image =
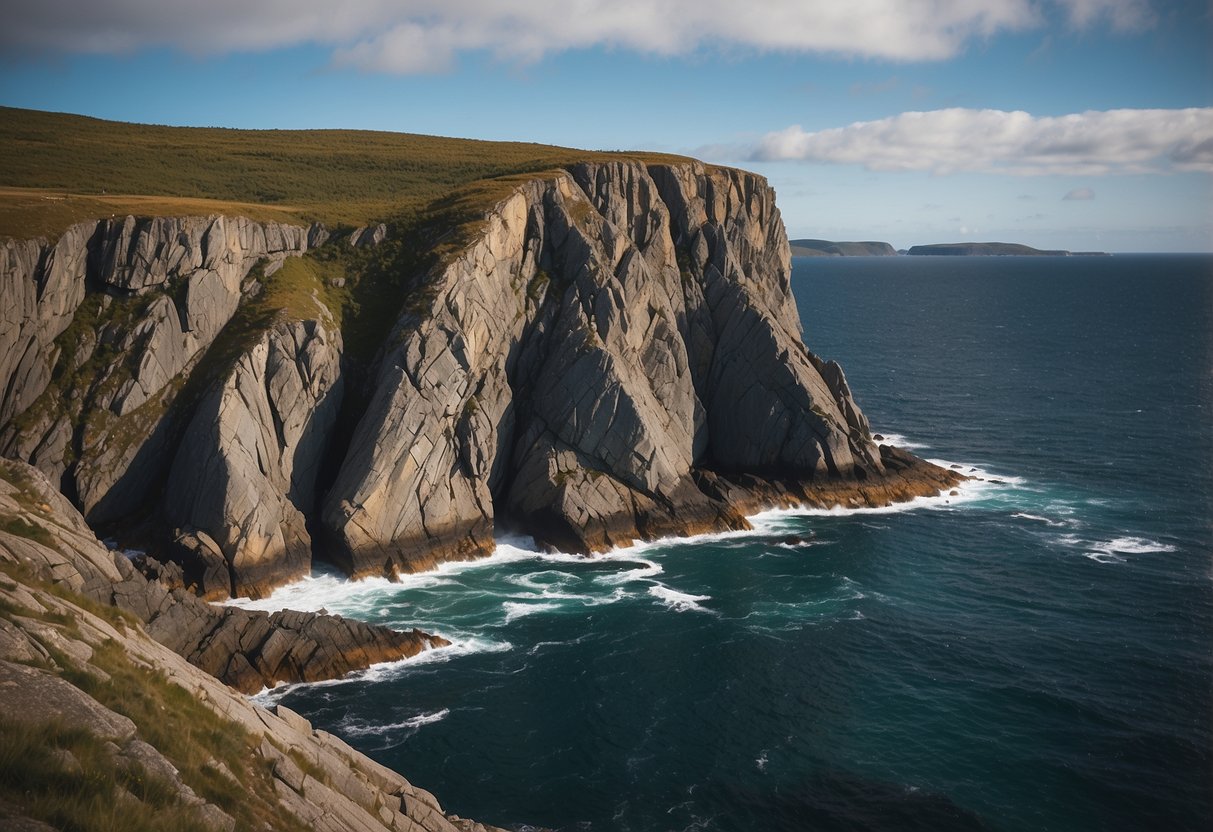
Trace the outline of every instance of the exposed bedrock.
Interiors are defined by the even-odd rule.
[[[0,562],[19,566],[35,577],[133,613],[143,622],[148,634],[197,666],[246,694],[280,682],[314,681],[336,677],[378,663],[407,657],[446,641],[417,630],[401,632],[325,614],[285,611],[273,614],[208,604],[184,589],[181,568],[142,557],[133,561],[104,547],[79,513],[35,468],[16,461],[0,460]]]
[[[588,552],[658,535],[745,526],[744,518],[720,489],[702,487],[704,471],[816,482],[853,482],[884,473],[881,458],[837,364],[824,364],[804,348],[791,289],[788,245],[772,192],[759,176],[695,165],[650,167],[624,162],[578,166],[556,177],[522,186],[487,215],[483,234],[459,255],[428,275],[426,305],[401,318],[379,370],[374,393],[322,512],[344,569],[355,575],[390,574],[490,552],[494,528],[516,526],[561,549]]]
[[[44,240],[0,242],[0,290],[5,298],[0,327],[0,453],[34,464],[70,493],[91,524],[105,524],[146,510],[173,454],[166,417],[186,375],[235,314],[256,263],[272,264],[307,250],[308,229],[231,217],[127,218],[75,225],[52,244]]]
[[[941,487],[919,470],[890,474],[840,368],[806,350],[791,289],[789,246],[772,191],[760,176],[692,163],[662,166],[620,161],[579,165],[520,184],[486,212],[479,231],[425,273],[395,276],[414,288],[369,367],[345,357],[342,331],[318,292],[309,321],[281,315],[250,334],[244,309],[284,258],[325,242],[328,231],[226,218],[120,219],[75,227],[57,241],[0,244],[4,289],[16,299],[0,321],[0,454],[32,463],[58,484],[95,528],[138,538],[158,560],[179,563],[183,584],[205,597],[258,596],[308,573],[318,553],[354,576],[399,574],[490,553],[501,529],[520,530],[564,551],[595,552],[643,538],[746,526],[744,515],[759,504],[827,496],[843,502],[906,498],[909,479],[924,493]],[[380,224],[333,238],[350,251],[381,243],[388,231]]]
[[[172,528],[179,558],[190,571],[190,581],[204,597],[261,596],[273,587],[311,572],[311,542],[305,519],[315,505],[317,472],[335,422],[343,391],[340,362],[341,335],[319,321],[283,322],[266,333],[237,363],[233,372],[205,396],[194,411],[172,463],[163,504],[163,521]]]

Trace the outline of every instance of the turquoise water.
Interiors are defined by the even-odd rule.
[[[841,362],[876,431],[896,434],[923,455],[999,479],[893,511],[773,513],[755,519],[756,532],[645,545],[594,560],[533,552],[527,540],[505,540],[491,560],[447,566],[399,585],[318,575],[258,605],[325,609],[373,621],[426,628],[455,641],[454,646],[337,683],[279,689],[269,694],[439,795],[448,810],[501,825],[600,830],[911,829],[1075,830],[1205,829],[1213,822],[1213,258],[1120,255],[1112,258],[815,258],[796,260],[793,281],[810,347]],[[804,547],[781,542],[789,533],[813,537]]]

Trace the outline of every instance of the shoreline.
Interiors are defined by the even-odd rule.
[[[898,450],[899,454],[914,461],[910,468],[869,483],[846,483],[806,493],[806,499],[796,501],[788,483],[784,483],[776,501],[761,504],[744,515],[745,526],[639,540],[589,554],[542,549],[530,536],[507,533],[495,538],[494,551],[481,559],[442,561],[429,570],[403,574],[394,579],[383,576],[350,578],[329,563],[323,572],[283,586],[261,599],[233,598],[216,605],[263,610],[320,610],[332,599],[311,604],[291,604],[300,600],[304,589],[313,582],[330,579],[343,589],[358,587],[352,594],[370,594],[414,583],[424,586],[443,582],[450,574],[534,558],[562,562],[636,558],[657,547],[692,545],[711,540],[779,537],[780,531],[768,527],[770,522],[789,517],[822,517],[937,509],[978,498],[972,487],[988,484],[1013,485],[1015,478],[996,478],[980,467],[938,460],[929,461]],[[514,643],[465,639],[430,626],[436,635],[450,643],[431,647],[408,657],[375,663],[337,678],[314,681],[285,682],[245,696],[253,700],[271,704],[300,687],[337,685],[390,677],[396,672],[422,664],[447,661],[465,654],[513,650]],[[354,617],[348,610],[341,615]]]

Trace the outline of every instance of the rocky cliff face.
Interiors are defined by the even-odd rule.
[[[399,632],[330,615],[286,611],[270,614],[208,604],[185,590],[181,568],[143,556],[133,559],[105,548],[72,505],[36,469],[19,462],[0,459],[0,571],[8,567],[94,601],[131,612],[146,628],[146,633],[203,670],[243,692],[253,693],[281,682],[315,681],[338,677],[376,663],[398,660],[447,643],[441,638],[417,631]]]
[[[760,178],[736,171],[616,163],[578,166],[563,175],[522,186],[487,215],[482,236],[430,276],[425,307],[401,318],[379,369],[375,392],[323,508],[322,521],[332,532],[346,570],[357,575],[419,569],[442,559],[490,552],[493,530],[504,520],[561,549],[586,552],[664,534],[744,525],[744,518],[715,490],[701,487],[702,475],[744,472],[819,481],[879,476],[884,468],[837,364],[828,369],[803,347],[791,290],[788,246],[772,192]]]
[[[231,832],[235,829],[426,832],[493,832],[495,828],[444,813],[436,798],[283,707],[263,710],[210,674],[214,673],[247,692],[275,677],[260,675],[274,664],[303,671],[295,679],[328,678],[363,663],[323,666],[339,652],[341,630],[367,626],[330,617],[288,613],[273,616],[213,608],[194,597],[147,581],[98,542],[80,516],[36,471],[17,462],[0,461],[0,730],[6,752],[0,760],[0,828],[9,829],[75,828],[76,823],[96,824],[98,811],[120,811],[132,828],[179,828]],[[356,636],[360,658],[381,661],[390,654],[373,655],[374,640]],[[96,603],[111,596],[139,618]],[[381,643],[402,635],[372,627]]]
[[[328,231],[220,218],[117,220],[73,227],[56,242],[10,242],[0,247],[4,296],[14,298],[0,329],[0,453],[32,463],[58,483],[93,525],[150,542],[155,558],[180,563],[185,583],[202,596],[258,595],[307,573],[317,551],[353,575],[389,575],[489,553],[498,529],[516,528],[560,549],[590,553],[644,537],[745,526],[743,512],[765,502],[815,498],[872,503],[937,489],[940,483],[899,472],[895,489],[839,366],[821,361],[804,347],[790,287],[789,249],[772,190],[756,175],[698,165],[649,165],[621,161],[582,165],[520,184],[485,213],[480,231],[426,273],[396,275],[416,286],[371,365],[351,368],[337,316],[314,291],[315,311],[278,316],[250,333],[238,314],[281,260],[328,241]],[[377,226],[334,237],[327,246],[381,245],[389,229]],[[352,400],[348,386],[351,369],[359,380]]]

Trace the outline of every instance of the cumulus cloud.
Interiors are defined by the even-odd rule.
[[[839,128],[807,132],[798,125],[765,135],[746,155],[751,161],[797,160],[858,165],[881,171],[924,171],[939,174],[967,171],[1020,175],[1142,173],[1188,170],[1213,172],[1213,108],[1163,109],[1128,109],[1086,112],[1054,117],[1037,117],[1022,111],[952,108],[925,112],[909,112],[876,121],[860,122]]]
[[[413,73],[445,69],[464,52],[479,50],[510,60],[533,61],[555,52],[601,46],[665,55],[682,54],[707,46],[832,54],[900,60],[935,60],[955,56],[968,42],[1004,32],[1038,28],[1060,20],[1075,28],[1103,25],[1126,31],[1148,25],[1153,18],[1146,0],[849,0],[844,4],[831,0],[750,0],[742,12],[734,0],[344,0],[338,4],[328,0],[104,0],[42,0],[7,4],[0,43],[3,49],[113,54],[154,47],[177,48],[202,55],[316,44],[331,47],[336,63],[388,73]]]
[[[1095,199],[1095,193],[1090,187],[1084,187],[1071,190],[1063,196],[1062,201],[1089,201]]]

